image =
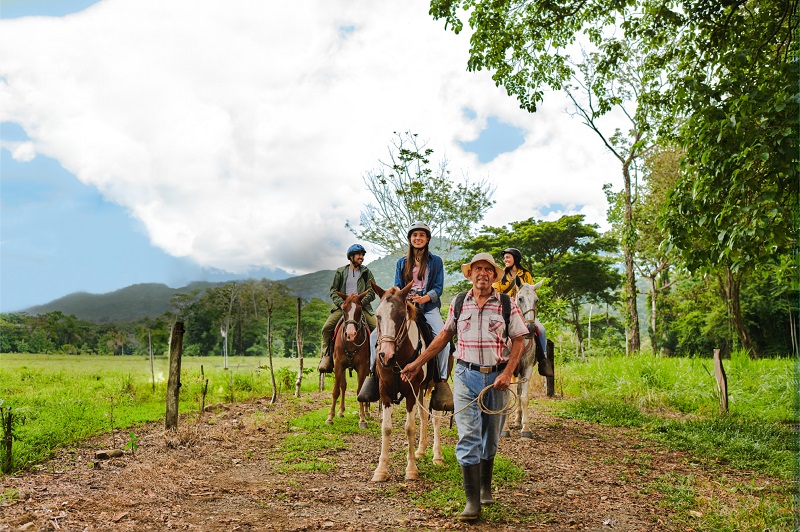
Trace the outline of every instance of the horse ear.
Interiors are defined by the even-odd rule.
[[[343,299],[341,300],[345,300],[347,299],[347,295],[339,291],[336,292],[339,297]]]
[[[360,303],[363,302],[364,297],[368,296],[369,290],[367,290],[357,295],[358,298]]]
[[[538,290],[542,285],[544,281],[545,280],[543,280],[536,283],[533,285],[532,285],[534,290]]]
[[[404,300],[407,299],[409,293],[410,293],[413,282],[413,281],[407,284],[401,291],[401,295]]]
[[[371,283],[372,288],[379,298],[382,298],[385,292],[386,291],[374,282],[374,281],[370,280],[370,285]]]

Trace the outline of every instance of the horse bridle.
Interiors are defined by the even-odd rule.
[[[378,347],[384,342],[389,342],[393,343],[395,347],[396,352],[408,336],[408,313],[406,312],[402,323],[398,329],[397,333],[393,336],[380,334],[380,330],[379,328],[378,343]],[[380,362],[383,367],[391,367],[399,372],[401,369],[395,356],[392,366],[387,366],[384,361],[384,355],[382,351],[379,351],[378,356]]]
[[[525,338],[533,338],[536,325],[535,325],[537,317],[537,307],[535,304],[533,307],[521,312],[523,319],[528,327],[529,333],[528,335],[525,335]],[[534,317],[530,320],[526,319],[525,317],[528,313],[532,313]],[[518,291],[515,296],[515,300],[519,305],[518,296]],[[532,324],[533,330],[531,327]]]
[[[341,329],[341,333],[343,344],[346,340],[346,326],[349,324],[353,324],[356,329],[356,339],[362,330],[366,330],[366,321],[362,313],[360,320],[345,320]],[[354,339],[353,343],[357,349],[358,348],[361,347],[367,339],[369,335],[364,333],[364,338],[361,343],[357,343]]]

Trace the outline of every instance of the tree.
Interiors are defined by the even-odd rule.
[[[389,143],[389,162],[379,161],[379,167],[366,173],[363,177],[364,182],[376,203],[367,204],[360,217],[360,226],[354,227],[347,221],[346,226],[356,237],[371,243],[382,253],[391,253],[404,248],[407,244],[407,227],[420,220],[430,226],[439,244],[443,246],[442,254],[446,256],[453,249],[453,242],[469,238],[472,227],[480,221],[485,213],[493,204],[491,197],[495,189],[483,180],[473,184],[466,176],[461,182],[455,182],[450,175],[449,164],[446,159],[441,160],[435,170],[430,167],[432,150],[412,132],[395,133],[395,138]]]
[[[588,303],[608,302],[615,299],[614,291],[620,286],[621,278],[614,268],[614,258],[609,255],[619,249],[616,240],[598,233],[596,224],[585,224],[583,215],[564,216],[553,223],[531,219],[510,223],[510,229],[503,227],[483,227],[476,237],[460,244],[466,253],[465,258],[478,251],[487,251],[498,257],[506,247],[517,247],[534,276],[547,278],[547,285],[552,291],[553,296],[566,301],[569,312],[567,321],[575,330],[579,350],[583,350],[583,332],[580,317],[581,306]],[[457,267],[457,263],[450,263],[451,268]]]
[[[715,275],[741,344],[754,357],[758,355],[746,326],[740,303],[742,278],[796,250],[799,211],[797,111],[798,62],[792,56],[798,20],[796,2],[789,0],[751,0],[738,2],[687,6],[685,13],[671,13],[667,19],[672,22],[653,35],[672,39],[679,67],[671,75],[674,80],[673,105],[688,117],[677,130],[676,139],[685,149],[684,175],[671,194],[669,206],[663,221],[670,245],[678,249],[689,269]]]
[[[629,352],[640,350],[636,279],[632,249],[635,243],[636,233],[633,209],[636,193],[632,184],[638,164],[652,143],[662,90],[661,56],[648,55],[641,47],[641,38],[635,38],[629,30],[630,20],[634,18],[633,1],[586,2],[577,0],[564,2],[471,0],[431,0],[431,14],[437,19],[443,18],[457,34],[464,27],[458,13],[461,8],[470,12],[469,23],[473,30],[468,70],[493,69],[495,84],[504,86],[510,96],[516,97],[523,109],[534,113],[543,98],[543,88],[565,89],[583,123],[598,135],[605,146],[620,161],[624,190],[624,230],[621,235],[625,269],[625,299]],[[606,130],[599,120],[613,110],[625,118],[628,130]],[[580,56],[571,52],[581,33],[585,34]],[[613,32],[604,31],[614,25],[620,26]],[[594,50],[587,52],[583,44],[589,44]]]

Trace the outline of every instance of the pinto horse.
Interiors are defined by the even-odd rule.
[[[360,294],[354,294],[346,295],[340,292],[336,293],[344,300],[341,306],[342,312],[342,319],[335,329],[333,353],[334,371],[335,380],[332,393],[332,404],[326,424],[332,424],[336,407],[337,399],[341,396],[340,406],[338,416],[344,418],[345,402],[345,394],[347,387],[347,382],[345,370],[349,369],[351,373],[354,368],[357,373],[358,391],[360,389],[369,371],[370,351],[368,339],[370,335],[370,331],[362,314],[362,301],[369,291],[365,291]],[[368,404],[359,402],[359,428],[367,428],[366,420]]]
[[[414,408],[433,384],[433,358],[409,383],[400,378],[400,371],[422,353],[424,344],[416,322],[416,307],[407,300],[411,287],[411,282],[401,290],[395,287],[384,290],[372,281],[372,287],[380,299],[376,312],[378,335],[376,370],[379,381],[379,390],[382,407],[382,436],[379,462],[372,478],[373,482],[387,481],[389,477],[390,442],[393,408],[405,399],[406,417],[404,428],[408,444],[405,480],[418,480],[419,474],[415,459],[424,456],[427,445],[427,430],[428,416],[420,404],[421,424],[419,448],[414,453],[414,444],[416,436],[416,414]],[[433,415],[434,431],[433,462],[443,466],[439,426],[440,416]]]
[[[530,333],[525,336],[524,348],[518,368],[516,380],[518,400],[515,409],[506,419],[506,423],[501,433],[505,437],[510,436],[510,428],[520,428],[522,438],[532,438],[532,433],[528,426],[528,415],[529,387],[534,365],[537,363],[536,350],[541,348],[537,336],[534,332],[537,325],[537,309],[538,297],[536,290],[541,286],[543,281],[533,284],[523,283],[519,288],[516,295],[516,300]]]

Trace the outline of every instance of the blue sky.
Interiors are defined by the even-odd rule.
[[[147,281],[178,287],[193,281],[297,274],[338,266],[353,236],[344,229],[345,220],[357,221],[360,206],[368,201],[361,176],[384,157],[393,130],[412,130],[429,139],[435,153],[448,157],[455,176],[464,173],[496,184],[495,205],[484,221],[496,226],[530,217],[551,218],[582,211],[590,221],[600,222],[605,208],[601,185],[614,179],[614,163],[584,128],[565,113],[562,101],[534,115],[525,114],[487,75],[465,72],[467,40],[444,31],[426,16],[425,2],[400,3],[373,11],[351,3],[323,2],[309,19],[265,12],[262,3],[236,0],[226,8],[211,2],[101,1],[0,1],[0,97],[0,312],[19,310],[78,291],[101,293]],[[423,67],[417,59],[429,47],[439,47],[433,64]],[[410,31],[426,44],[397,50]],[[208,34],[221,34],[219,41],[206,45]],[[297,32],[309,35],[295,42]]]

